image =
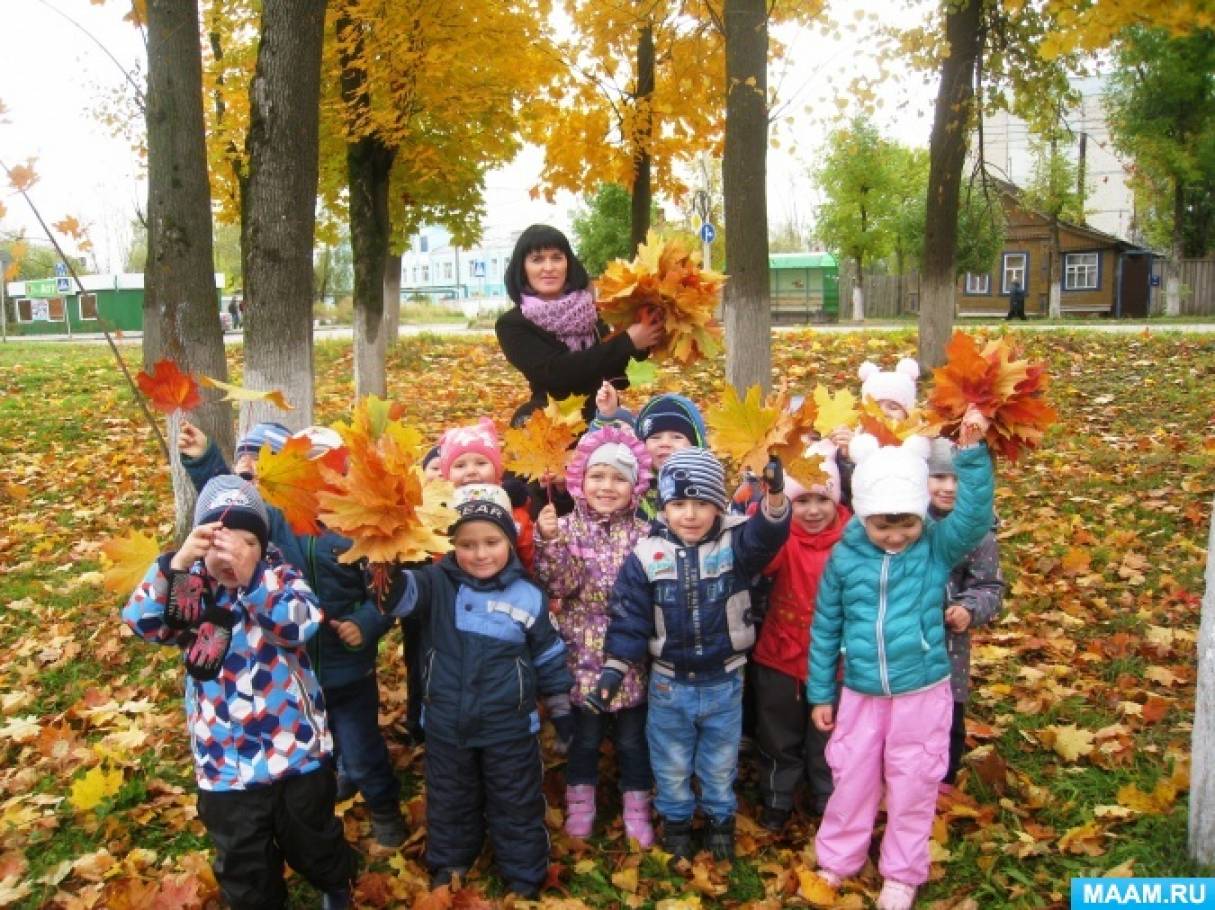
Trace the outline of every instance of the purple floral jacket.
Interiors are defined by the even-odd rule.
[[[636,501],[649,485],[649,455],[627,428],[609,426],[587,434],[581,441],[567,471],[567,485],[575,501],[575,510],[559,519],[557,537],[546,541],[537,533],[533,577],[551,596],[562,599],[562,609],[555,619],[568,650],[568,666],[575,679],[570,702],[583,707],[586,695],[593,691],[603,665],[605,639],[610,617],[608,603],[619,569],[640,538],[647,535],[649,523],[635,515]],[[620,442],[630,446],[642,467],[630,506],[609,516],[598,515],[588,507],[581,486],[587,460],[596,448],[607,442]],[[644,702],[647,682],[645,669],[631,666],[610,706],[613,711],[634,707]]]

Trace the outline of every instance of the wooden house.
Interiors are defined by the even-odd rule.
[[[1061,311],[1063,315],[1093,314],[1120,317],[1145,317],[1149,314],[1153,252],[1083,224],[1059,222],[1061,266]],[[959,316],[1004,316],[1009,310],[1009,294],[1015,281],[1026,290],[1026,312],[1029,317],[1048,315],[1053,252],[1050,218],[1025,206],[1012,184],[1001,184],[1001,194],[1006,220],[1006,241],[988,272],[966,274],[959,279],[957,299]]]

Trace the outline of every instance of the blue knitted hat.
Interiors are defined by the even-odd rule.
[[[239,459],[242,454],[249,453],[256,457],[260,452],[264,445],[269,445],[272,453],[280,452],[292,434],[288,428],[277,422],[265,422],[254,425],[239,441],[234,452],[234,460]]]
[[[194,526],[220,521],[224,527],[249,531],[257,537],[264,555],[269,536],[269,518],[267,509],[261,497],[253,485],[235,475],[224,474],[211,478],[199,493],[194,514]]]
[[[675,451],[661,467],[658,484],[659,505],[664,506],[674,500],[691,499],[709,502],[724,512],[728,507],[724,470],[719,460],[707,449],[695,447]]]

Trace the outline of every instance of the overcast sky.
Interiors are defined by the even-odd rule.
[[[0,129],[0,160],[10,166],[33,157],[40,179],[30,194],[49,222],[71,214],[89,226],[102,270],[119,268],[130,240],[131,221],[146,202],[146,184],[130,141],[99,121],[98,112],[125,80],[124,68],[142,83],[145,66],[141,33],[122,19],[126,0],[112,0],[100,6],[86,0],[3,0],[4,23],[0,35],[0,99],[9,110]],[[774,226],[791,219],[807,222],[819,198],[806,173],[821,153],[823,135],[853,111],[836,105],[855,75],[876,76],[869,35],[879,15],[885,25],[900,17],[909,22],[918,14],[881,0],[835,0],[831,15],[843,24],[843,39],[831,42],[812,30],[781,33],[789,49],[789,64],[771,75],[780,82],[783,113],[796,121],[778,127],[779,148],[769,150],[769,221]],[[542,157],[539,149],[529,148],[510,166],[487,175],[485,234],[497,236],[539,220],[566,227],[578,200],[562,193],[554,206],[528,198]],[[903,73],[885,82],[875,120],[888,135],[908,144],[927,145],[935,87],[918,74]],[[0,236],[24,229],[33,237],[41,234],[22,199],[0,194],[8,212],[0,223]],[[100,47],[58,12],[71,16],[117,60],[117,65]]]

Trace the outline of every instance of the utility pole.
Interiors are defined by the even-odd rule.
[[[7,342],[7,298],[6,294],[7,278],[7,271],[11,258],[8,250],[0,250],[0,341]]]

